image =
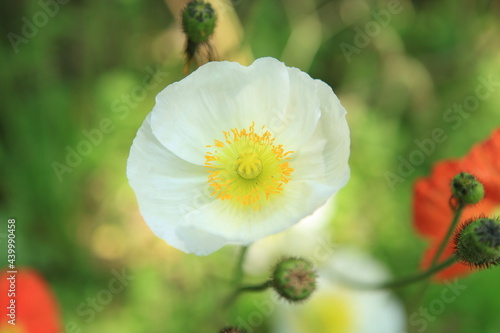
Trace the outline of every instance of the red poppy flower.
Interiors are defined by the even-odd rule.
[[[0,290],[2,294],[0,298],[0,312],[1,316],[0,325],[0,332],[17,333],[59,333],[63,331],[61,325],[57,303],[55,298],[45,281],[38,273],[30,269],[20,269],[14,274],[10,274],[5,270],[0,273]],[[11,293],[15,292],[15,296]],[[11,323],[8,322],[14,319]]]
[[[431,246],[425,254],[422,263],[424,268],[428,267],[440,244],[447,232],[453,217],[453,213],[449,205],[449,200],[451,196],[451,179],[460,172],[466,172],[474,175],[483,183],[485,190],[485,198],[477,204],[468,206],[464,209],[459,225],[468,219],[484,215],[490,215],[500,208],[500,129],[498,129],[484,142],[475,145],[467,155],[461,159],[450,160],[439,162],[433,169],[430,177],[420,179],[416,181],[414,189],[413,209],[414,225],[418,233],[431,240]],[[468,266],[458,263],[436,274],[436,280],[443,280],[466,274],[472,269]],[[439,261],[443,260],[451,256],[454,251],[452,242],[450,241]]]

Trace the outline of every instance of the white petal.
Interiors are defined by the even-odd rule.
[[[190,227],[183,227],[181,226],[176,229],[176,234],[179,239],[183,242],[185,250],[184,251],[188,253],[192,253],[201,256],[207,255],[212,253],[224,246],[227,242],[225,239],[211,234],[202,230]]]
[[[127,175],[131,186],[136,194],[140,210],[146,222],[156,235],[165,240],[171,245],[186,252],[186,248],[175,232],[176,227],[183,222],[183,214],[207,203],[208,196],[204,194],[204,188],[206,188],[207,174],[203,167],[186,162],[172,153],[161,144],[152,133],[150,124],[151,120],[151,114],[149,114],[139,130],[131,148],[127,166]]]
[[[310,138],[304,142],[297,154],[293,156],[290,163],[294,170],[293,176],[302,179],[312,180],[320,182],[324,182],[333,186],[338,190],[346,184],[349,178],[349,169],[348,162],[350,151],[350,143],[349,130],[345,116],[346,112],[336,96],[328,85],[321,81],[315,80],[320,103],[321,115],[317,128]]]
[[[287,107],[281,112],[276,112],[266,127],[274,134],[278,144],[283,144],[287,151],[296,151],[301,150],[304,144],[309,138],[316,128],[321,114],[319,101],[317,95],[317,91],[316,82],[307,74],[296,68],[287,68],[289,77],[289,83],[290,89]]]
[[[272,204],[257,211],[234,208],[232,204],[221,200],[214,201],[199,209],[186,215],[187,224],[195,228],[203,230],[224,238],[231,242],[242,244],[248,244],[263,237],[285,230],[313,212],[327,201],[335,191],[334,187],[311,181],[293,181],[285,185],[285,191]]]
[[[378,293],[374,293],[358,294],[357,300],[358,310],[357,308],[358,318],[358,329],[355,333],[370,333],[389,332],[400,333],[405,332],[405,313],[400,301],[393,295],[386,291]]]
[[[390,278],[390,276],[386,268],[369,256],[357,250],[349,249],[338,249],[332,258],[321,270],[322,276],[326,277],[329,280],[339,284],[342,282],[341,278],[345,278],[363,283],[379,283]]]
[[[180,157],[190,162],[201,165],[205,162],[206,145],[213,145],[215,139],[224,141],[223,131],[228,131],[234,128],[242,129],[247,128],[254,122],[257,128],[270,123],[275,118],[275,114],[280,114],[287,107],[289,92],[289,83],[288,72],[284,64],[272,58],[263,58],[254,62],[251,66],[246,67],[237,63],[225,62],[211,62],[203,66],[181,81],[172,84],[158,94],[152,117],[152,126],[154,134],[163,145]]]

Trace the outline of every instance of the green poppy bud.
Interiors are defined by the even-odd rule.
[[[476,177],[468,173],[462,172],[454,177],[451,184],[453,197],[463,204],[473,204],[477,203],[483,199],[484,195],[484,188],[481,182],[478,181]]]
[[[299,258],[286,258],[277,263],[273,271],[271,279],[271,285],[278,294],[285,299],[291,302],[299,302],[307,299],[312,294],[316,287],[316,272],[309,261]]]
[[[193,43],[203,43],[207,41],[213,33],[217,19],[216,14],[211,4],[201,0],[193,0],[187,4],[182,13],[182,23],[183,29],[189,41]]]
[[[462,263],[475,267],[483,268],[487,268],[493,265],[498,265],[500,262],[500,221],[498,218],[494,219],[488,218],[479,218],[465,223],[456,234],[454,241],[456,250],[455,254]]]

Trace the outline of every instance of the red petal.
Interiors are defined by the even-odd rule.
[[[1,311],[0,331],[5,328],[12,328],[13,326],[6,321],[10,319],[7,315],[10,310],[6,308],[10,305],[10,299],[15,299],[16,328],[22,328],[20,331],[24,333],[49,333],[62,332],[62,328],[58,309],[56,301],[49,287],[40,275],[33,270],[29,269],[20,269],[15,275],[15,298],[2,295],[0,303]],[[0,273],[0,289],[3,294],[10,290],[10,281],[6,279],[11,276],[6,270]]]
[[[486,197],[497,202],[500,206],[500,130],[496,130],[489,139],[482,143],[475,145],[467,156],[463,160],[463,167],[469,170],[484,184],[485,188]]]
[[[451,191],[450,184],[453,177],[461,171],[458,161],[452,160],[441,162],[435,166],[430,177],[421,179],[417,181],[414,188],[413,209],[413,219],[415,228],[420,234],[429,238],[442,238],[446,233],[452,218],[452,212],[449,205],[449,200],[451,196]]]

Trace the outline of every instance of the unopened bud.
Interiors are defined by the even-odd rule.
[[[459,203],[466,204],[473,204],[477,203],[483,199],[484,195],[484,188],[481,182],[478,181],[475,176],[465,172],[461,172],[461,173],[454,177],[451,184],[453,197],[458,200]]]
[[[297,302],[305,300],[312,294],[316,287],[316,273],[312,265],[309,261],[299,258],[284,258],[275,267],[271,279],[271,284],[274,290],[283,298],[291,302]]]
[[[478,218],[480,219],[471,220],[465,223],[456,234],[454,240],[456,250],[455,254],[459,259],[463,263],[470,266],[482,268],[487,268],[491,266],[500,264],[500,221],[498,218],[494,219],[488,218]]]
[[[213,33],[217,19],[216,14],[211,4],[201,0],[193,0],[187,4],[182,13],[182,23],[183,29],[189,41],[196,43],[203,43],[207,41]]]

